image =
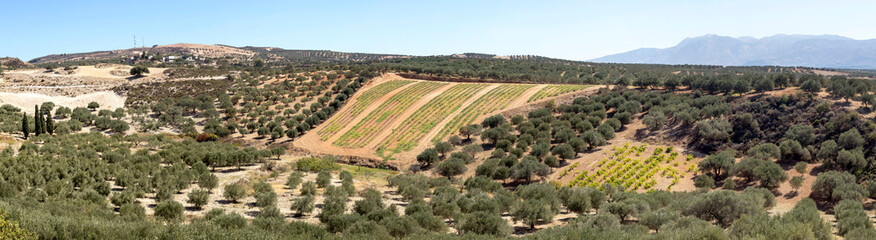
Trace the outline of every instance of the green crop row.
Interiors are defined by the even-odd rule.
[[[505,107],[513,100],[520,96],[526,90],[533,87],[535,85],[514,85],[509,84],[505,85],[501,85],[490,91],[481,97],[473,103],[465,108],[448,123],[442,129],[431,141],[441,141],[464,125],[471,124],[479,116],[490,113]]]
[[[448,115],[462,106],[462,103],[469,99],[479,91],[486,87],[486,84],[460,84],[450,88],[431,100],[424,106],[404,121],[398,128],[394,129],[391,135],[384,140],[379,146],[377,150],[379,152],[386,150],[390,150],[391,154],[409,150],[414,148],[419,140],[421,139]]]
[[[592,86],[590,85],[550,85],[545,87],[540,90],[535,94],[528,99],[528,102],[536,101],[542,99],[556,96],[571,92],[578,91]]]
[[[326,123],[326,127],[317,132],[322,140],[325,141],[342,129],[348,122],[360,114],[369,105],[378,98],[385,95],[394,90],[407,85],[414,81],[406,80],[395,80],[393,81],[389,81],[376,86],[362,93],[353,104],[350,111],[339,113],[332,118]]]
[[[375,110],[371,112],[351,129],[342,135],[333,144],[339,146],[354,148],[362,147],[372,140],[381,130],[386,128],[406,110],[413,104],[427,94],[447,84],[446,83],[426,82],[419,82],[409,87],[403,91],[392,96]]]
[[[622,186],[629,190],[646,189],[650,189],[657,184],[656,176],[659,172],[661,177],[668,178],[673,180],[669,187],[677,184],[680,178],[684,177],[685,173],[680,171],[673,166],[678,166],[678,162],[675,161],[678,155],[671,147],[664,148],[659,146],[652,153],[650,157],[643,159],[636,158],[635,156],[639,156],[647,149],[645,144],[638,146],[632,146],[628,143],[621,147],[614,147],[608,157],[597,162],[597,167],[592,175],[585,171],[580,174],[573,180],[569,184],[569,186],[581,186],[600,187],[604,183],[610,183]],[[661,163],[669,164],[675,162],[672,166],[660,166]]]

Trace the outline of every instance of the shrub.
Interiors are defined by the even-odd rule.
[[[198,180],[198,184],[200,188],[206,189],[208,193],[210,192],[218,186],[218,177],[211,173],[205,173],[200,176]]]
[[[466,171],[466,167],[464,159],[454,158],[450,158],[439,165],[437,170],[439,174],[448,178],[452,178],[453,177],[461,174]]]
[[[847,150],[858,148],[864,144],[864,140],[860,133],[856,128],[853,128],[841,134],[838,139],[838,144]]]
[[[316,181],[317,187],[321,188],[325,188],[327,186],[331,183],[331,173],[328,171],[320,171],[317,176]]]
[[[735,192],[727,190],[717,190],[711,192],[702,194],[694,198],[683,212],[684,215],[691,215],[707,221],[715,220],[720,226],[728,226],[734,221],[744,214],[755,214],[763,212],[763,208],[754,202],[749,198],[744,198],[740,196]]]
[[[147,67],[141,66],[133,66],[135,67],[131,68],[130,73],[131,75],[135,75],[137,77],[142,77],[144,73],[149,73],[149,71]]]
[[[714,179],[707,175],[700,175],[695,178],[694,179],[694,183],[695,187],[700,188],[711,189],[715,187],[715,184]],[[729,180],[727,181],[733,181],[731,180],[727,179]]]
[[[736,186],[736,181],[730,178],[726,179],[725,179],[723,186],[723,189],[732,190],[734,190],[735,189],[737,185]]]
[[[297,188],[301,183],[303,175],[302,173],[298,171],[293,171],[295,172],[291,172],[287,178],[286,185],[290,190],[293,190]]]
[[[317,191],[317,189],[316,184],[312,181],[308,181],[303,184],[300,190],[299,190],[301,195],[315,195]]]
[[[314,195],[306,194],[302,196],[294,199],[290,209],[295,212],[297,216],[300,216],[311,213],[314,209]]]
[[[133,203],[129,203],[122,206],[121,207],[119,211],[120,215],[121,216],[126,219],[131,220],[140,220],[145,218],[145,208],[139,204]]]
[[[219,138],[217,135],[208,133],[201,133],[196,137],[196,141],[199,142],[213,142],[218,140]]]
[[[236,213],[225,213],[227,214],[222,214],[212,219],[215,224],[224,229],[237,229],[245,227],[247,224],[247,220],[242,216]]]
[[[176,220],[182,217],[184,208],[182,204],[178,202],[171,200],[164,200],[166,201],[159,202],[155,208],[155,215],[160,217],[168,221]]]
[[[467,179],[463,184],[465,189],[469,191],[477,189],[487,192],[493,192],[501,188],[501,185],[495,182],[489,178],[482,176],[476,176]]]
[[[264,208],[269,207],[276,206],[277,202],[277,195],[275,192],[271,191],[266,191],[268,192],[260,192],[255,194],[256,201],[256,205],[259,207]]]
[[[439,161],[438,151],[436,149],[432,148],[427,148],[429,149],[426,149],[422,152],[416,157],[417,161],[418,162],[427,167]]]
[[[329,157],[319,158],[310,157],[308,158],[303,158],[297,161],[296,166],[297,170],[301,171],[310,172],[320,172],[324,170],[333,170],[338,168],[337,164],[335,163],[333,159]]]
[[[188,203],[193,204],[195,208],[199,209],[208,202],[209,194],[206,190],[200,189],[192,191],[188,195]]]
[[[498,215],[485,212],[477,212],[466,215],[465,218],[460,227],[460,232],[467,234],[477,234],[498,236],[503,237],[508,235],[511,230],[507,222]]]
[[[235,183],[236,184],[230,184],[225,186],[224,193],[223,197],[224,196],[227,201],[236,202],[244,197],[245,197],[245,192],[244,188],[240,185]]]

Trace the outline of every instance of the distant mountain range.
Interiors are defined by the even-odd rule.
[[[860,69],[876,69],[876,39],[864,40],[859,40],[833,35],[776,35],[762,38],[744,37],[737,38],[713,35],[685,39],[675,46],[663,49],[651,48],[642,48],[628,52],[611,55],[591,60],[595,62],[622,63],[669,64],[721,65],[726,66],[760,66],[765,65]]]

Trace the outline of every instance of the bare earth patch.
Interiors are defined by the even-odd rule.
[[[62,96],[52,96],[36,93],[16,93],[0,92],[0,103],[7,104],[20,108],[25,112],[29,114],[33,114],[33,106],[41,104],[45,102],[52,102],[59,106],[63,106],[71,108],[82,107],[86,107],[91,101],[96,102],[100,105],[100,109],[114,109],[124,107],[125,98],[109,91],[101,91],[72,97]]]

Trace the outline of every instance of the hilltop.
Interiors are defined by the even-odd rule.
[[[269,62],[347,62],[381,60],[396,58],[405,58],[410,57],[405,55],[358,53],[350,53],[322,50],[291,50],[273,47],[255,47],[251,46],[239,47],[224,45],[211,45],[186,43],[175,44],[105,51],[85,52],[87,53],[54,54],[36,58],[29,61],[29,63],[36,64],[61,63],[82,63],[89,64],[105,62],[124,62],[131,63],[144,60],[152,62],[171,62],[179,60],[192,60],[204,63],[211,63],[222,60],[231,63],[247,62],[257,59]]]
[[[87,53],[54,54],[36,58],[27,62],[34,64],[54,63],[77,62],[107,62],[111,60],[120,60],[136,58],[146,53],[158,54],[162,55],[161,60],[168,61],[172,61],[179,58],[189,57],[200,58],[217,58],[246,59],[251,57],[256,54],[255,52],[221,45],[209,45],[185,43],[179,43],[168,45],[158,45],[151,47],[145,47],[105,51],[85,52]]]

